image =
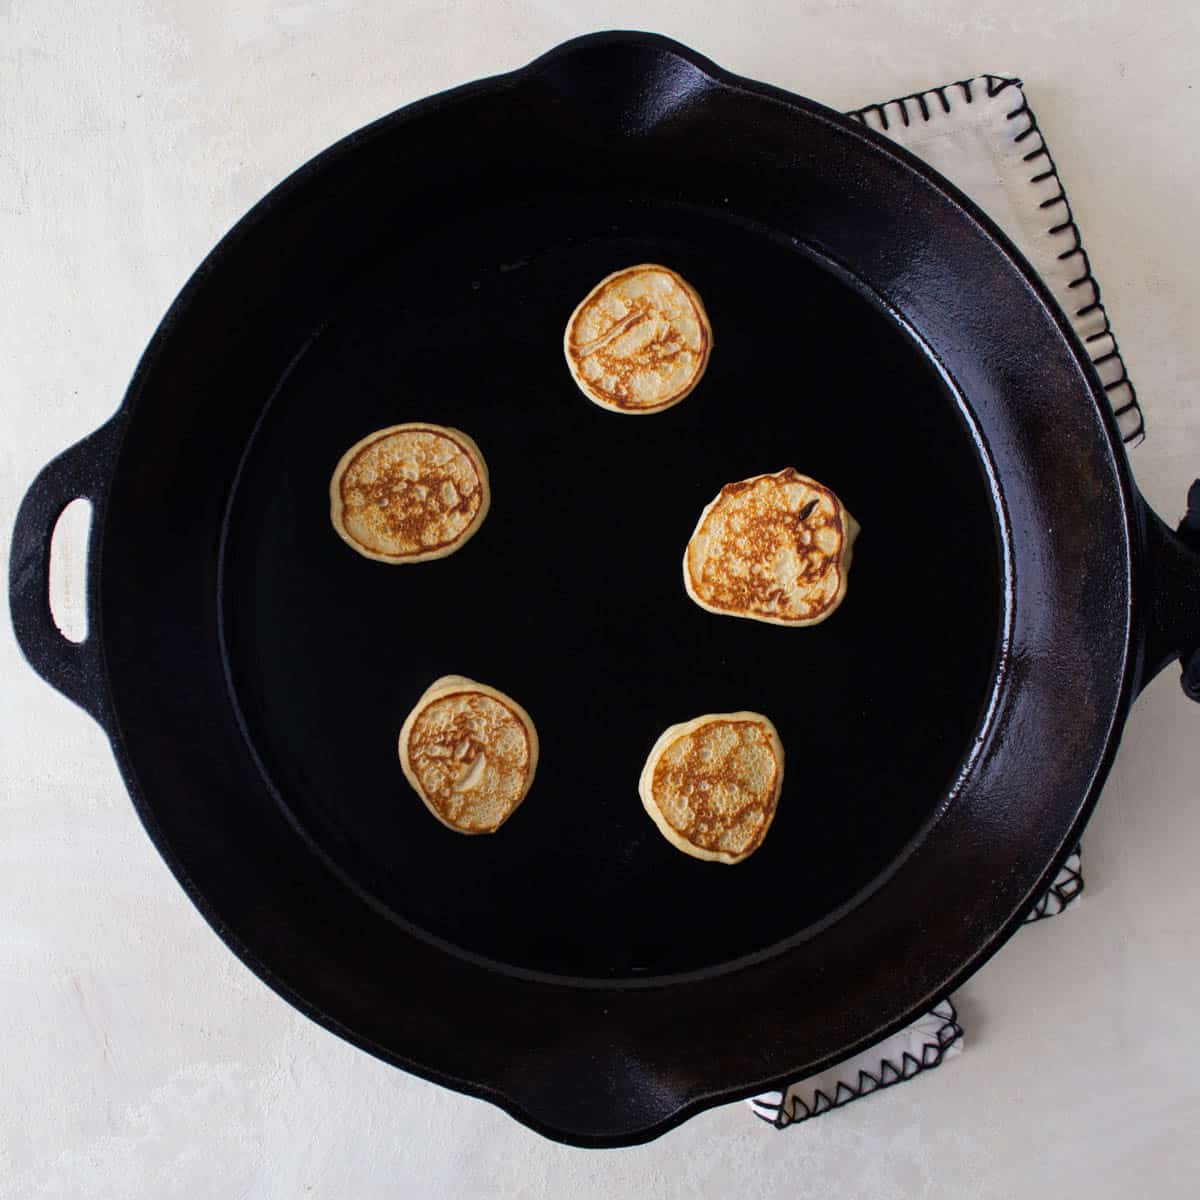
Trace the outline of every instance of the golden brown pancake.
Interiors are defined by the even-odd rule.
[[[761,714],[743,711],[725,714],[710,714],[667,728],[652,748],[639,779],[639,791],[644,807],[664,837],[684,853],[700,859],[731,864],[743,861],[760,846],[773,821],[782,785],[785,753],[773,723]]]
[[[844,599],[854,540],[860,528],[835,494],[816,481],[790,468],[725,485],[703,512],[685,550],[683,569],[686,592],[707,611],[782,625],[807,626],[826,620]]]
[[[565,330],[564,349],[571,375],[587,397],[605,408],[628,414],[642,414],[662,411],[681,401],[698,383],[706,368],[712,344],[712,330],[697,292],[673,270],[656,264],[641,264],[613,273],[597,284],[573,312]]]
[[[476,533],[490,506],[489,474],[478,446],[462,431],[416,421],[381,429],[360,440],[341,457],[330,482],[331,519],[336,531],[355,551],[373,560],[391,563],[411,563],[442,557],[459,549]]]
[[[422,696],[403,724],[399,737],[399,756],[404,774],[432,814],[448,828],[467,834],[492,833],[501,826],[522,802],[535,776],[539,750],[537,732],[527,712],[513,699],[495,689],[459,676],[445,676],[436,681]]]

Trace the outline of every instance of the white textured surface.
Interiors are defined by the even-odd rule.
[[[789,1133],[774,1135],[741,1105],[704,1115],[650,1147],[590,1154],[544,1143],[487,1105],[448,1094],[377,1063],[300,1018],[232,958],[186,901],[137,824],[100,731],[21,664],[5,622],[0,650],[0,1196],[337,1198],[700,1196],[917,1198],[1190,1195],[1200,1182],[1193,1141],[1200,1114],[1200,872],[1200,717],[1165,676],[1139,702],[1087,845],[1088,894],[1074,915],[1025,930],[959,995],[971,1049],[940,1071]],[[9,0],[0,6],[0,535],[35,468],[109,415],[151,330],[188,273],[234,219],[297,163],[370,118],[436,89],[524,62],[563,37],[601,26],[653,28],[690,42],[728,67],[845,107],[989,69],[1021,72],[1061,169],[1151,429],[1135,456],[1138,479],[1159,510],[1174,518],[1200,461],[1199,231],[1200,115],[1192,78],[1200,42],[1200,13],[1188,1],[1068,0],[1050,7],[1038,0],[768,1],[746,13],[728,1],[577,3],[224,0]]]

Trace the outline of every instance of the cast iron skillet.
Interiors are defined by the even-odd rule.
[[[218,934],[273,988],[317,1021],[389,1062],[495,1103],[545,1135],[581,1145],[624,1145],[654,1137],[695,1112],[827,1065],[898,1026],[978,967],[1009,935],[1078,834],[1108,769],[1129,704],[1152,674],[1200,641],[1200,562],[1139,499],[1099,379],[1044,289],[997,230],[947,183],[893,145],[814,103],[730,75],[685,47],[658,37],[617,32],[570,41],[523,69],[414,104],[345,139],[278,186],[207,257],[156,332],[116,416],[40,473],[18,512],[9,593],[17,635],[33,667],[103,724],[148,833]],[[863,525],[847,603],[826,625],[800,632],[708,615],[684,597],[679,560],[698,511],[724,482],[793,464],[834,486]],[[459,554],[427,565],[392,569],[355,556],[330,529],[325,488],[340,453],[372,428],[418,418],[468,429],[490,462],[495,500],[482,532]],[[779,817],[762,851],[737,869],[686,859],[663,841],[640,810],[635,780],[647,749],[664,726],[707,711],[758,709],[775,719],[790,757]],[[710,308],[716,345],[707,378],[682,406],[630,421],[583,400],[561,362],[560,334],[573,304],[607,271],[645,259],[669,263],[695,284]],[[431,679],[460,671],[512,692],[536,718],[544,752],[534,791],[498,836],[468,839],[441,828],[405,786],[394,751],[400,721]],[[88,578],[90,636],[77,646],[56,633],[45,594],[54,519],[75,496],[94,503]]]

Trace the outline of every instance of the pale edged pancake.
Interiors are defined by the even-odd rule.
[[[681,401],[694,389],[706,369],[713,342],[711,326],[698,293],[677,272],[657,264],[639,264],[613,273],[596,285],[574,310],[565,329],[564,350],[570,373],[583,393],[596,404],[617,412],[637,415],[663,411]]]
[[[431,813],[445,826],[463,834],[494,833],[520,805],[533,781],[540,752],[537,733],[530,715],[512,698],[493,688],[458,675],[440,677],[426,690],[403,723],[397,749],[404,775]]]
[[[787,467],[777,473],[760,475],[725,485],[716,498],[704,508],[682,559],[685,588],[693,600],[710,612],[788,626],[809,626],[827,619],[844,600],[858,524],[831,489]]]
[[[729,864],[741,863],[761,845],[775,816],[783,780],[784,751],[775,726],[767,717],[755,712],[741,711],[732,713],[708,714],[670,727],[655,741],[639,778],[639,793],[646,811],[665,838],[678,849],[695,858]]]
[[[369,559],[390,563],[413,563],[443,557],[461,548],[477,531],[490,507],[490,487],[486,464],[477,444],[462,431],[425,422],[410,422],[377,430],[353,445],[340,459],[330,482],[331,521],[338,534],[352,548]]]

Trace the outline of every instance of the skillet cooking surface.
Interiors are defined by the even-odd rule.
[[[456,221],[394,246],[332,302],[319,334],[289,369],[249,450],[228,518],[222,601],[230,679],[250,741],[276,795],[311,842],[358,889],[411,928],[508,967],[581,977],[628,978],[713,967],[794,936],[866,887],[931,817],[957,772],[986,699],[999,633],[999,551],[988,485],[958,402],[914,339],[874,303],[798,245],[712,209],[575,199],[492,212],[472,229]],[[844,607],[818,628],[790,630],[705,613],[684,595],[680,556],[701,509],[727,481],[792,465],[834,487],[863,526]],[[363,560],[336,538],[328,519],[328,478],[343,449],[375,428],[419,419],[462,428],[478,441],[491,471],[494,505],[480,532],[461,552],[433,563],[394,567]],[[696,285],[713,320],[715,347],[705,379],[688,400],[663,414],[635,419],[602,411],[577,392],[561,356],[562,328],[575,302],[609,271],[640,261],[663,261]],[[745,708],[766,712],[777,724],[788,756],[779,815],[762,849],[737,868],[694,861],[667,845],[643,812],[635,785],[648,748],[666,725],[703,713]],[[531,711],[543,746],[536,782],[522,808],[494,837],[462,837],[437,824],[402,778],[395,749],[399,724],[427,684],[445,673],[463,673],[508,691]]]

